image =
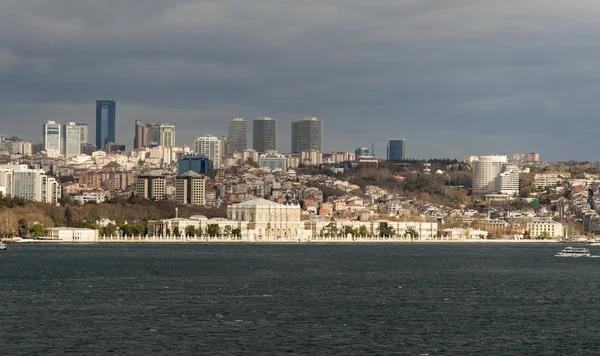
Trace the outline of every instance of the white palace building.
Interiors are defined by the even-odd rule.
[[[280,204],[264,199],[255,199],[238,204],[232,205],[227,208],[227,219],[221,218],[208,219],[203,216],[193,216],[188,219],[184,218],[177,218],[158,220],[148,222],[148,236],[145,240],[164,241],[241,241],[251,242],[270,241],[276,242],[345,241],[385,241],[430,240],[437,238],[437,222],[404,222],[381,220],[366,221],[350,220],[301,220],[301,208],[297,205],[290,205]]]

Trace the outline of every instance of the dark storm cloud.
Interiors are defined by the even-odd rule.
[[[325,121],[325,149],[348,150],[375,142],[377,154],[383,155],[386,138],[405,136],[410,157],[431,157],[526,151],[539,151],[546,159],[595,159],[593,154],[600,73],[595,63],[600,51],[594,45],[598,32],[597,18],[600,6],[584,0],[566,2],[557,0],[461,1],[398,0],[360,1],[269,0],[247,1],[36,0],[0,1],[0,118],[4,134],[17,134],[36,140],[44,120],[88,122],[93,128],[95,99],[118,100],[119,141],[130,144],[134,119],[170,122],[178,127],[178,143],[191,145],[194,138],[205,133],[226,134],[227,120],[233,117],[271,116],[279,121],[279,147],[288,150],[289,121],[305,116],[317,116]]]

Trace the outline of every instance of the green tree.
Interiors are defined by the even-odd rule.
[[[187,225],[185,229],[185,236],[188,237],[194,237],[196,233],[196,230],[194,226],[192,225]]]
[[[68,206],[67,206],[64,212],[64,220],[67,227],[70,227],[72,223],[73,219],[71,208]]]
[[[44,228],[41,224],[36,224],[28,231],[36,237],[39,237],[46,236],[48,232],[48,230]]]
[[[241,239],[241,229],[237,228],[236,228],[232,230],[232,233],[233,237],[238,238],[236,239]]]
[[[211,237],[216,237],[221,235],[221,233],[220,228],[218,224],[209,224],[207,227],[207,235]]]
[[[367,226],[363,225],[361,225],[358,232],[359,236],[363,238],[367,237],[369,233]]]

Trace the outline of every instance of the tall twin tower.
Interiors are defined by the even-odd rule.
[[[307,150],[313,150],[322,151],[322,142],[323,122],[314,117],[306,117],[304,119],[292,122],[291,141],[291,153],[297,153]],[[253,121],[253,133],[252,148],[258,152],[275,151],[277,144],[277,121],[269,117],[259,117]],[[235,118],[229,122],[229,148],[232,152],[244,150],[248,148],[247,131],[247,121],[242,118]]]

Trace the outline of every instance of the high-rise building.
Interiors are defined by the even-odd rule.
[[[291,131],[291,153],[298,153],[302,151],[312,150],[322,151],[322,142],[323,122],[315,117],[305,117],[304,119],[292,122]]]
[[[404,160],[406,152],[405,147],[405,139],[389,139],[387,149],[387,160]]]
[[[77,126],[80,130],[80,140],[82,144],[84,143],[88,143],[89,141],[89,129],[87,124],[83,123],[76,123]]]
[[[221,139],[221,157],[227,156],[231,153],[230,148],[230,141],[228,137],[226,136],[222,136]]]
[[[370,156],[370,153],[368,148],[366,147],[362,147],[355,149],[355,155],[358,156]]]
[[[259,152],[276,151],[277,121],[269,117],[259,117],[253,121],[253,149]]]
[[[247,145],[247,121],[242,118],[235,118],[229,121],[228,135],[230,150],[231,153],[236,152],[240,152],[248,148]]]
[[[176,146],[175,126],[173,125],[167,124],[164,124],[160,125],[160,130],[159,145],[168,147],[171,146]]]
[[[150,144],[152,136],[152,125],[146,124],[139,120],[136,119],[134,129],[135,129],[134,144],[134,149],[145,147],[150,147]]]
[[[155,123],[151,122],[146,124],[149,128],[150,132],[150,142],[149,147],[161,145],[160,144],[160,126],[162,125]]]
[[[175,194],[175,199],[179,204],[206,205],[206,177],[193,171],[188,171],[175,178],[175,186],[176,189]]]
[[[67,157],[78,156],[81,152],[81,127],[74,122],[70,122],[64,126],[64,155]]]
[[[56,156],[62,154],[61,129],[61,124],[54,121],[49,121],[43,125],[43,140],[44,150],[51,156]]]
[[[150,200],[161,200],[165,199],[166,191],[166,180],[164,176],[160,174],[156,173],[146,173],[138,175],[136,179],[135,194],[140,197]]]
[[[188,171],[192,171],[201,174],[208,174],[212,169],[212,162],[209,158],[205,156],[195,155],[186,155],[181,158],[178,162],[178,174],[181,175]]]
[[[473,166],[472,190],[474,194],[498,194],[517,195],[519,191],[518,169],[516,165],[508,164],[507,156],[503,155],[494,155],[492,156],[480,156],[479,159],[472,162]]]
[[[210,160],[212,161],[212,166],[217,169],[221,167],[221,156],[222,158],[221,149],[221,141],[216,137],[212,135],[206,135],[197,138],[194,143],[194,150],[197,154],[204,155]]]
[[[107,143],[111,142],[115,143],[116,137],[116,105],[115,101],[101,100],[96,102],[96,145],[99,150],[104,150]]]

